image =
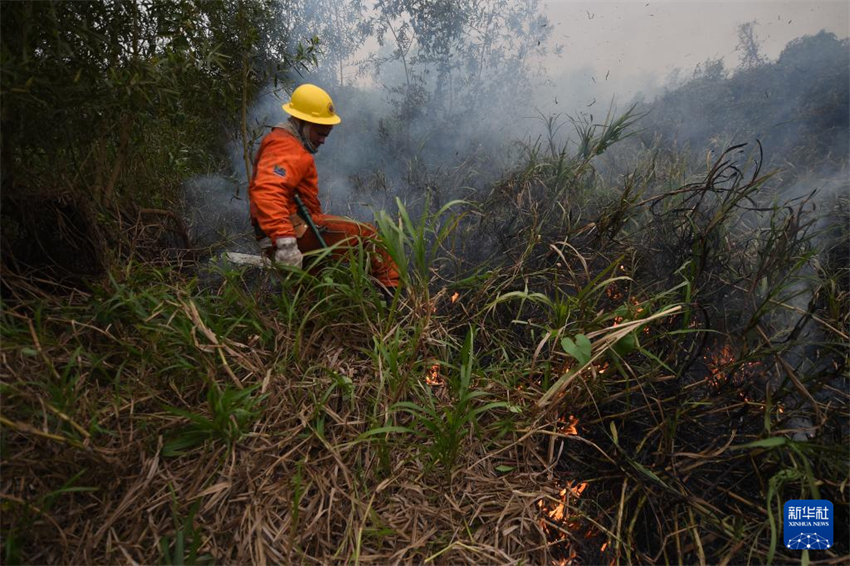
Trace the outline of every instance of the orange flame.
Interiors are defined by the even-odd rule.
[[[426,384],[433,386],[441,386],[445,384],[439,370],[440,368],[439,363],[434,363],[429,369],[426,374],[425,378]]]
[[[554,566],[570,566],[575,564],[578,557],[577,550],[570,540],[569,532],[585,538],[591,538],[598,533],[592,528],[588,530],[580,515],[573,514],[569,505],[569,498],[579,498],[589,485],[585,482],[570,481],[559,491],[557,499],[544,499],[538,500],[537,504],[542,513],[538,521],[546,535],[551,545],[557,545],[557,555],[550,564]],[[571,422],[577,422],[574,416],[570,416]],[[603,545],[603,551],[607,548]],[[561,421],[565,420],[562,416]]]
[[[752,375],[760,370],[761,362],[748,362],[734,367],[736,359],[732,345],[727,343],[702,357],[709,372],[708,383],[716,389],[720,389],[723,384],[729,382],[735,385],[740,385],[748,380]],[[744,401],[750,401],[744,392],[738,393]]]
[[[736,360],[730,344],[725,344],[719,349],[715,350],[708,355],[703,357],[710,374],[708,379],[710,384],[718,388],[729,379],[725,369]]]
[[[579,423],[578,418],[570,414],[568,419],[563,416],[559,417],[557,429],[559,433],[566,435],[576,435],[578,434],[576,426]]]
[[[559,499],[557,503],[550,503],[542,499],[538,501],[538,507],[553,521],[560,524],[564,530],[575,529],[578,525],[573,521],[569,520],[567,504],[570,497],[577,498],[584,492],[588,485],[585,481],[576,485],[571,481],[568,485],[560,490],[559,495]],[[540,523],[547,532],[556,536],[561,539],[567,538],[564,533],[550,528],[542,518]]]
[[[618,301],[624,297],[621,291],[620,291],[615,283],[611,283],[606,289],[606,294],[609,298],[613,300]]]

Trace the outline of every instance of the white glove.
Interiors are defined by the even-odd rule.
[[[281,263],[287,265],[301,268],[303,257],[297,246],[296,239],[291,236],[286,238],[278,238],[275,242],[276,250],[274,256],[275,262]]]

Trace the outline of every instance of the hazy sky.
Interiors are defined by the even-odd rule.
[[[548,80],[541,86],[536,84],[532,98],[520,120],[536,120],[538,111],[548,114],[573,114],[584,111],[604,114],[612,100],[620,104],[626,104],[639,94],[650,100],[668,83],[673,70],[679,69],[679,81],[691,77],[696,65],[710,59],[723,59],[727,69],[733,69],[739,65],[737,29],[741,23],[756,21],[755,31],[764,55],[774,61],[788,42],[802,36],[815,34],[823,29],[845,39],[850,33],[850,4],[847,0],[778,2],[763,0],[740,0],[736,2],[720,2],[692,0],[643,0],[609,1],[541,0],[539,8],[548,17],[551,34],[547,42],[549,56],[534,60],[543,66]],[[378,49],[376,40],[371,39],[354,59],[362,58]],[[372,77],[362,76],[354,81],[365,85],[372,84]],[[557,46],[563,47],[559,57],[554,53]]]
[[[763,44],[763,54],[774,60],[789,40],[825,29],[842,38],[850,35],[848,18],[850,3],[845,0],[776,2],[755,0],[734,2],[674,1],[581,2],[566,0],[551,0],[542,2],[542,10],[548,16],[553,27],[549,46],[563,45],[561,58],[551,54],[543,62],[553,82],[551,90],[545,94],[552,104],[557,93],[561,93],[561,107],[566,96],[571,99],[567,104],[589,104],[595,98],[607,102],[614,93],[622,101],[638,91],[651,91],[659,87],[676,67],[689,76],[697,64],[709,59],[723,58],[727,68],[737,67],[739,60],[735,48],[738,42],[736,32],[738,24],[756,20],[756,34]]]

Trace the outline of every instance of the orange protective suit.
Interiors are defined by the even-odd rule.
[[[342,255],[361,240],[370,254],[371,274],[384,286],[393,288],[398,286],[399,277],[396,265],[386,253],[375,245],[376,232],[373,226],[342,217],[323,214],[318,197],[318,180],[314,158],[294,135],[282,128],[274,128],[263,139],[254,164],[253,177],[249,186],[250,215],[259,237],[268,236],[273,243],[279,238],[296,237],[299,250],[303,253],[320,249],[320,243],[310,230],[296,230],[290,217],[298,212],[294,199],[295,191],[299,194],[328,246],[335,246],[334,255]]]

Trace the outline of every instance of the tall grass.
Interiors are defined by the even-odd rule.
[[[846,517],[848,274],[839,240],[846,236],[847,202],[842,201],[817,221],[811,198],[783,202],[770,195],[775,179],[759,169],[759,155],[732,149],[674,186],[683,163],[650,150],[619,186],[607,186],[597,158],[627,134],[634,116],[628,112],[598,125],[577,123],[580,142],[574,151],[552,139],[529,147],[525,162],[478,200],[447,204],[412,217],[400,201],[398,216],[382,213],[377,220],[382,244],[399,265],[404,289],[385,305],[367,274],[367,251],[360,249],[314,273],[291,269],[249,273],[227,267],[175,266],[130,265],[85,293],[47,294],[21,279],[2,308],[2,530],[6,563],[405,561],[417,562],[756,563],[800,560],[779,542],[781,502],[806,497],[826,497]],[[825,559],[839,562],[850,551],[846,540],[838,540]]]

